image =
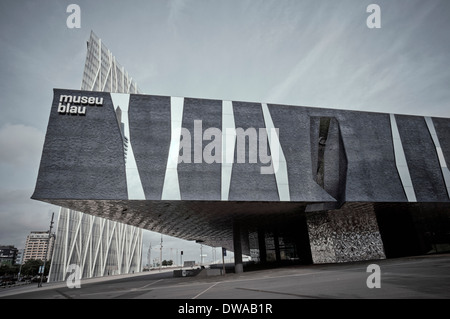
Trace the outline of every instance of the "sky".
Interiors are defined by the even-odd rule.
[[[50,110],[54,88],[80,89],[86,53],[86,42],[92,29],[98,35],[138,84],[141,91],[147,94],[257,102],[442,117],[450,116],[450,0],[339,0],[133,0],[129,1],[107,0],[86,1],[76,0],[0,0],[0,245],[14,245],[20,249],[24,248],[26,236],[32,231],[48,229],[52,212],[58,213],[58,207],[30,199],[35,186]],[[175,259],[175,250],[184,251],[184,260],[200,260],[200,245],[163,236],[163,259]],[[152,257],[159,253],[160,234],[145,231],[143,259],[147,258],[148,244],[152,243]],[[66,22],[70,14],[65,10],[72,2],[80,6],[80,28],[69,28]],[[368,28],[367,21],[373,13],[366,10],[369,4],[378,4],[380,28]],[[212,249],[207,247],[205,259],[211,259]]]

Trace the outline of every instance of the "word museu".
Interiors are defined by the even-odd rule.
[[[379,259],[444,251],[450,247],[450,119],[446,118],[341,110],[336,109],[195,98],[55,89],[36,186],[32,198],[79,211],[188,240],[195,240],[214,247],[222,247],[235,252],[235,268],[238,273],[243,269],[241,254],[250,255],[256,262],[313,263],[328,263]],[[258,134],[258,143],[267,136],[268,157],[251,160],[249,152],[241,151],[250,144],[233,142],[237,127],[248,133],[248,128],[264,128],[268,134]],[[222,158],[210,162],[197,158],[211,141],[205,138],[208,128],[217,128],[215,149],[221,149]],[[187,132],[196,132],[203,148],[186,147],[181,137],[182,127]],[[273,174],[261,174],[263,163],[273,163]],[[58,109],[63,106],[65,113],[85,111],[85,116],[63,116]],[[246,157],[238,161],[237,155]]]

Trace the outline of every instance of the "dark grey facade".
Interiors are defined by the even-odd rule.
[[[261,261],[336,262],[375,259],[446,250],[450,241],[450,171],[450,119],[351,111],[295,106],[133,94],[116,97],[111,93],[55,89],[46,138],[35,190],[32,198],[189,240],[199,240],[211,245],[251,254]],[[60,108],[78,97],[102,99],[102,105],[71,103],[73,113],[65,114]],[[248,135],[231,138],[235,143],[225,143],[226,132],[235,132],[239,129]],[[262,168],[272,164],[278,167],[275,174],[262,174]],[[279,130],[273,139],[265,136],[270,131],[270,125]],[[232,163],[224,161],[224,156],[231,156]],[[76,107],[86,107],[84,115]]]

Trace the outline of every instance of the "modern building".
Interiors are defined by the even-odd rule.
[[[56,230],[55,247],[49,273],[49,282],[62,281],[66,279],[69,266],[74,265],[78,266],[80,271],[80,279],[138,272],[142,272],[142,229],[114,221],[82,213],[66,208],[61,208]]]
[[[163,96],[55,89],[35,191],[32,198],[145,229],[234,251],[236,271],[242,271],[241,253],[256,256],[261,262],[278,261],[312,263],[328,263],[378,259],[448,250],[450,242],[450,119],[444,118],[340,110],[286,105]],[[126,148],[122,136],[127,138]]]
[[[87,53],[81,88],[82,90],[95,91],[101,91],[117,93],[140,93],[137,83],[131,78],[128,73],[117,61],[115,57],[98,36],[92,31],[91,32],[90,37],[87,43]]]
[[[0,247],[0,265],[6,264],[10,265],[14,265],[16,263],[17,257],[19,253],[18,249],[11,245],[3,245],[1,246]]]
[[[54,236],[49,235],[49,231],[32,231],[27,237],[24,251],[23,262],[25,262],[31,259],[40,260],[50,260],[52,255],[54,242]]]
[[[142,270],[141,260],[142,252],[142,229],[90,215],[86,215],[79,211],[61,208],[57,225],[55,247],[49,274],[49,281],[64,281],[68,273],[69,266],[76,265],[80,268],[80,279],[109,275],[139,272]],[[115,58],[99,37],[91,32],[87,47],[86,59],[82,82],[82,89],[94,91],[117,92],[125,93],[132,92],[139,92],[137,85]],[[126,139],[124,139],[124,147],[126,147]]]

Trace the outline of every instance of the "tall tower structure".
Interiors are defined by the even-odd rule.
[[[142,230],[143,229],[65,208],[61,208],[58,223],[54,250],[49,277],[50,282],[66,280],[67,269],[71,265],[77,265],[80,270],[81,278],[87,278],[142,272]]]
[[[97,35],[92,30],[87,45],[87,52],[81,88],[81,90],[96,91],[101,91],[115,93],[141,93],[137,84],[123,67],[118,62],[111,52]]]
[[[142,229],[140,228],[108,220],[98,216],[87,215],[81,212],[65,208],[60,208],[59,218],[56,229],[55,247],[49,274],[49,281],[60,281],[65,280],[67,270],[69,266],[74,264],[80,267],[81,278],[87,278],[117,274],[133,273],[142,271]],[[89,91],[101,91],[115,93],[140,93],[137,84],[128,73],[116,60],[109,49],[105,46],[101,39],[92,30],[87,45],[87,52],[82,81],[81,89]],[[127,138],[122,133],[125,161],[127,152]],[[121,121],[121,111],[118,107],[117,113],[119,124]]]

